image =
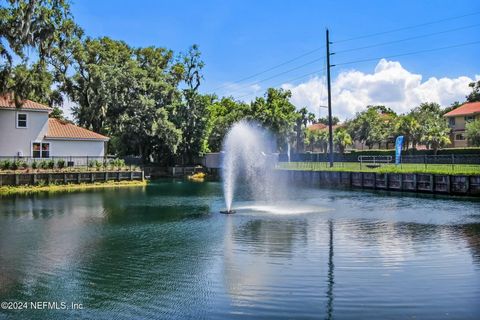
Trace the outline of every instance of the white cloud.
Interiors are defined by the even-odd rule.
[[[440,78],[432,77],[422,82],[422,75],[413,73],[407,70],[398,62],[381,59],[371,74],[353,70],[341,72],[332,84],[332,99],[333,113],[343,119],[354,117],[355,113],[364,109],[367,105],[382,104],[392,108],[398,113],[408,112],[412,108],[423,102],[436,102],[444,106],[450,105],[453,101],[463,101],[465,97],[471,90],[468,86],[470,82],[480,79],[480,75],[476,75],[475,79],[465,76],[461,76],[457,78]],[[311,112],[318,114],[319,106],[327,104],[326,83],[324,78],[315,77],[300,85],[284,84],[282,88],[292,90],[292,102],[299,108],[306,106]],[[325,115],[326,111],[322,109],[321,116]]]

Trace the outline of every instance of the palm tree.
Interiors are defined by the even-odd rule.
[[[424,143],[430,148],[434,150],[434,155],[436,155],[438,149],[450,143],[451,142],[449,136],[450,129],[447,126],[445,121],[428,121],[424,126],[422,141]]]
[[[416,144],[416,140],[419,134],[420,130],[420,126],[418,122],[414,117],[410,115],[400,117],[397,123],[396,130],[399,135],[403,135],[405,140],[405,148],[407,151],[411,142],[412,148],[414,148]]]
[[[335,130],[334,137],[333,136],[335,145],[338,147],[340,153],[343,154],[345,150],[346,146],[351,145],[352,143],[352,138],[344,128],[337,128],[339,129]]]

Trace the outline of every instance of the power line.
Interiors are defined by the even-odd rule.
[[[354,40],[367,38],[385,34],[392,33],[405,30],[414,29],[419,27],[426,26],[448,21],[460,19],[465,17],[472,16],[480,14],[480,10],[479,12],[475,12],[458,16],[451,17],[438,20],[424,23],[410,26],[393,29],[386,31],[379,32],[363,35],[336,41],[333,42],[336,43],[340,43]]]
[[[353,40],[366,38],[375,36],[385,34],[396,32],[404,30],[412,29],[424,26],[431,25],[453,20],[457,20],[462,18],[476,15],[480,14],[480,11],[467,14],[456,16],[446,18],[438,20],[410,26],[394,29],[386,31],[362,35],[351,38],[335,41],[333,43],[338,43],[345,42]],[[268,68],[261,71],[240,79],[227,84],[225,84],[213,89],[215,91],[229,86],[230,85],[242,82],[253,78],[259,75],[263,74],[281,67],[291,63],[311,54],[312,54],[321,50],[324,50],[325,46],[322,46],[290,59]],[[383,43],[374,46],[384,45],[389,43]],[[359,50],[367,47],[362,47],[361,48],[357,48],[354,50]],[[345,49],[341,52],[347,52]],[[406,40],[400,40],[403,41],[408,41]],[[349,50],[353,51],[354,49]]]
[[[415,36],[391,41],[365,46],[348,49],[337,51],[334,53],[337,54],[361,50],[391,44],[407,41],[433,36],[435,35],[448,33],[456,31],[463,30],[480,26],[480,24],[474,24],[476,25],[472,25],[451,29],[442,31]]]
[[[272,87],[278,87],[279,85],[295,81],[317,73],[322,72],[326,70],[326,68],[321,68],[323,69],[319,69],[312,72],[310,72],[294,78],[286,80],[286,81],[279,82],[271,86]],[[236,99],[240,99],[248,96],[251,94],[246,94],[236,98]]]
[[[269,68],[251,75],[238,80],[232,82],[232,83],[236,83],[243,82],[243,81],[251,79],[257,76],[268,72],[276,69],[285,65],[289,64],[302,58],[324,49],[324,45],[322,47],[314,49],[291,59],[281,63],[273,66]],[[226,84],[221,86],[214,89],[214,91],[222,88],[227,87],[231,84]]]
[[[255,82],[255,84],[258,83],[266,81],[277,77],[284,74],[289,73],[293,71],[297,70],[306,66],[312,64],[321,60],[325,59],[325,57],[320,57],[322,58],[315,59],[305,63],[299,66],[285,71],[261,80]]]
[[[475,42],[470,42],[447,46],[436,48],[421,50],[398,54],[386,56],[372,58],[368,58],[357,60],[339,63],[331,66],[338,66],[351,64],[364,62],[373,61],[385,58],[390,58],[404,56],[417,54],[421,53],[430,52],[460,47],[471,45],[478,44],[480,43],[480,41],[473,41]]]
[[[331,66],[337,66],[346,65],[371,61],[375,61],[384,58],[390,58],[402,56],[412,55],[421,53],[437,51],[466,46],[480,44],[480,41],[473,41],[475,42],[470,42],[447,46],[429,49],[421,50],[414,51],[405,53],[386,56],[372,58],[368,58],[351,61],[343,62]],[[276,87],[280,85],[298,80],[317,73],[322,72],[326,70],[326,68],[321,68],[323,69],[316,70],[291,79],[285,80],[274,85],[271,87]],[[239,99],[249,96],[251,94],[246,94],[236,98]]]

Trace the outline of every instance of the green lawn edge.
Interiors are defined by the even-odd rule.
[[[430,165],[426,168],[421,168],[417,165],[411,167],[407,165],[399,166],[392,165],[382,166],[378,168],[367,168],[364,166],[361,168],[357,168],[349,165],[342,167],[340,163],[336,163],[334,167],[331,168],[327,166],[317,166],[313,163],[303,162],[293,162],[289,163],[283,163],[275,169],[277,170],[294,171],[321,171],[344,172],[355,172],[378,173],[392,173],[415,174],[427,174],[450,175],[466,175],[471,176],[480,175],[480,165],[458,165],[454,168],[449,165],[438,165],[438,167],[433,167],[436,165]]]
[[[39,185],[4,186],[0,187],[0,196],[19,194],[46,193],[68,192],[75,191],[79,191],[97,189],[112,188],[135,187],[146,186],[148,181],[144,180],[145,181],[119,181],[97,182],[93,183],[69,184],[61,184]]]

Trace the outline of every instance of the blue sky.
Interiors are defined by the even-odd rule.
[[[71,6],[76,20],[91,37],[106,36],[125,41],[134,46],[163,46],[177,51],[184,51],[193,43],[199,44],[206,66],[204,72],[205,81],[202,90],[207,92],[222,86],[216,93],[238,96],[236,86],[225,85],[325,45],[325,27],[331,30],[332,52],[464,27],[468,28],[415,40],[336,55],[332,56],[332,64],[367,58],[384,57],[419,50],[435,48],[480,40],[480,2],[476,0],[444,1],[292,1],[283,0],[271,1],[157,1],[153,0],[121,1],[106,1],[78,0]],[[464,76],[474,79],[480,72],[480,43],[471,46],[388,59],[400,63],[402,68],[413,74],[422,76],[422,83],[430,77],[455,79]],[[293,82],[289,80],[322,68],[325,62],[320,61],[259,84],[259,92],[270,85],[275,85],[283,82],[295,85],[311,80],[311,76]],[[339,40],[470,14],[478,14],[417,28],[346,42],[334,43]],[[333,68],[333,79],[337,79],[340,72],[358,71],[365,75],[372,74],[379,60]],[[252,84],[257,80],[266,78],[323,56],[325,51],[321,50],[297,61],[245,82]]]

